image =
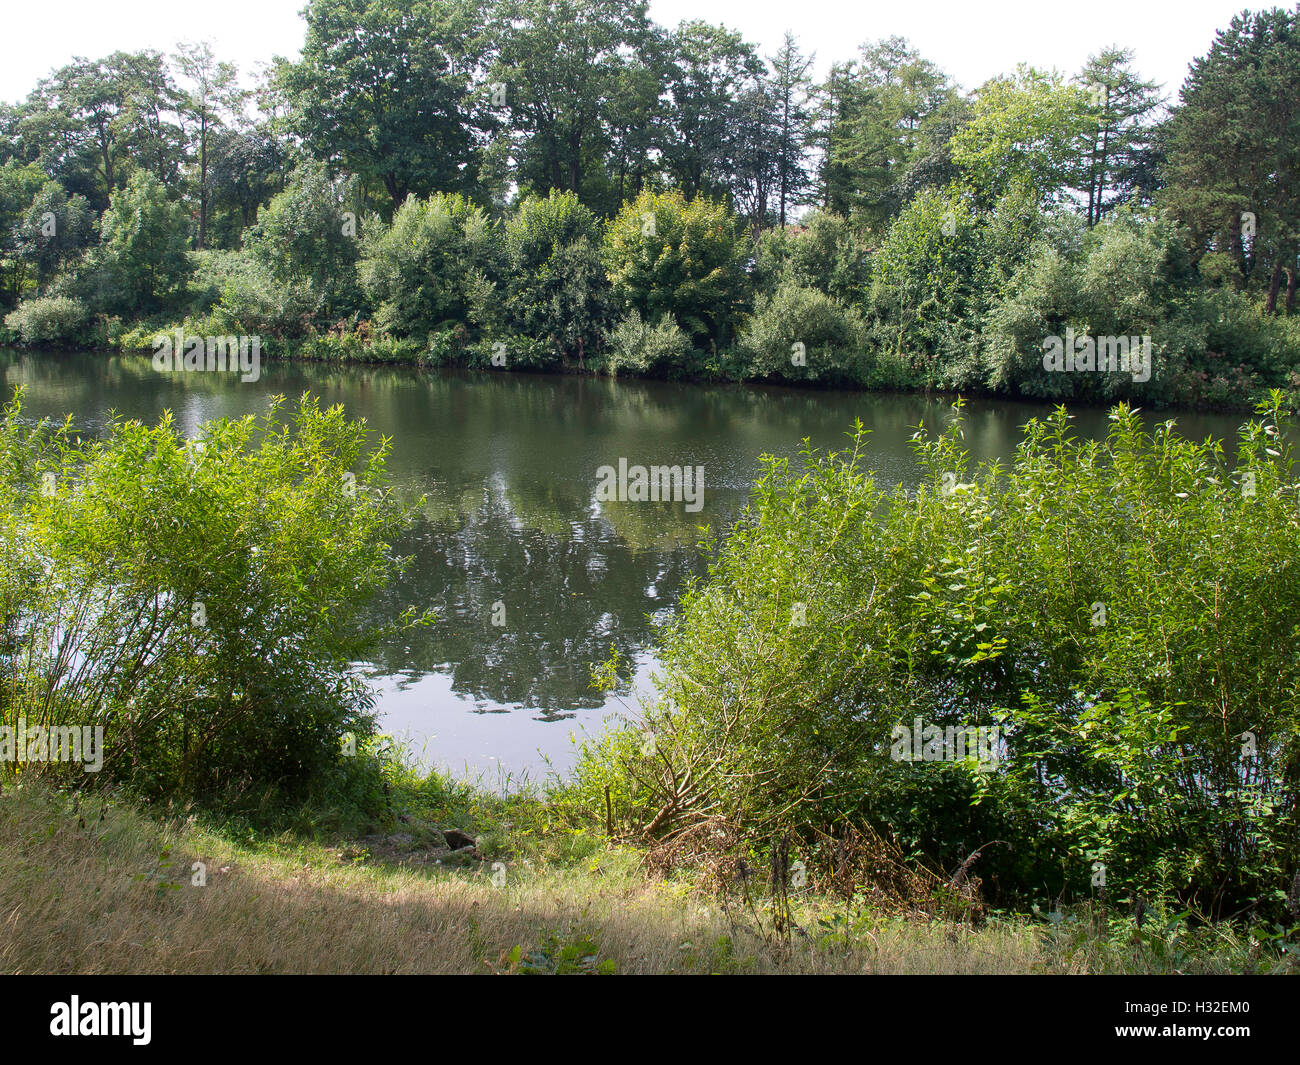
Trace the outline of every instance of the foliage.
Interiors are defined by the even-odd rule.
[[[689,338],[670,314],[665,314],[652,324],[643,320],[639,311],[633,309],[611,332],[604,368],[615,377],[621,370],[636,373],[666,373],[670,375],[683,369],[692,351]]]
[[[357,236],[361,224],[356,213],[355,182],[332,182],[321,165],[310,165],[301,169],[291,177],[287,188],[273,197],[246,239],[249,252],[281,287],[297,286],[314,299],[312,311],[327,323],[355,312],[362,304],[357,278]],[[350,206],[351,218],[345,214]]]
[[[92,302],[97,308],[112,313],[148,313],[161,308],[186,280],[191,270],[186,252],[189,228],[182,206],[171,201],[159,179],[145,171],[139,171],[113,196],[101,222],[101,240],[94,263]]]
[[[381,328],[400,336],[419,338],[434,331],[463,323],[480,328],[494,319],[497,308],[495,277],[499,274],[500,249],[497,229],[483,211],[461,196],[437,193],[422,201],[410,196],[397,210],[390,226],[373,219],[363,228],[359,268],[362,287],[376,308],[375,321]]]
[[[363,609],[395,569],[386,545],[404,516],[384,484],[384,446],[366,451],[366,430],[336,407],[324,411],[308,396],[283,419],[278,400],[263,418],[207,422],[192,441],[180,435],[169,413],[154,427],[117,419],[99,441],[82,441],[71,425],[32,424],[22,417],[20,395],[0,422],[0,574],[0,717],[6,725],[86,725],[104,728],[104,773],[151,796],[188,797],[270,786],[290,793],[340,766],[345,731],[363,738],[374,731],[368,689],[350,668],[379,635]],[[22,771],[69,770],[65,763],[25,763]]]
[[[70,297],[57,296],[26,300],[5,318],[5,325],[15,331],[24,344],[34,345],[71,342],[79,338],[81,328],[88,318],[88,310],[82,302]]]
[[[779,377],[796,380],[828,379],[851,380],[856,378],[864,340],[864,324],[859,314],[816,289],[785,281],[769,296],[759,296],[753,314],[748,320],[740,338],[740,348],[750,356],[749,374],[755,377]]]
[[[598,348],[609,325],[609,293],[601,259],[601,232],[597,218],[572,192],[560,193],[554,190],[546,199],[526,198],[505,224],[503,234],[507,272],[506,306],[511,325],[520,335],[551,339],[556,349],[567,356],[581,356],[589,348]]]
[[[1093,862],[1105,862],[1111,893],[1150,892],[1165,859],[1178,897],[1217,915],[1246,906],[1277,914],[1300,859],[1295,844],[1300,727],[1292,708],[1300,674],[1290,647],[1300,629],[1300,587],[1287,576],[1300,539],[1291,458],[1275,406],[1243,428],[1235,469],[1217,443],[1184,441],[1167,424],[1147,433],[1131,409],[1117,407],[1104,442],[1078,441],[1063,409],[1047,422],[1031,421],[1012,465],[972,465],[962,447],[960,418],[933,440],[918,434],[917,451],[931,478],[915,494],[885,491],[862,466],[863,433],[847,453],[768,460],[745,515],[718,548],[707,579],[692,589],[662,635],[664,674],[638,725],[588,750],[579,780],[618,779],[623,817],[655,836],[717,817],[763,839],[775,831],[866,821],[893,832],[906,846],[947,866],[993,838],[1012,845],[985,853],[981,867],[1011,899],[1092,891]],[[893,728],[924,726],[1001,728],[996,759],[896,760]]]
[[[725,345],[745,299],[745,276],[741,266],[748,245],[727,206],[698,197],[688,202],[679,190],[666,193],[643,192],[637,199],[626,204],[605,230],[605,260],[617,299],[644,318],[657,321],[664,313],[671,313],[696,344]]]

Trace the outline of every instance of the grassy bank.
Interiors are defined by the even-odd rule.
[[[991,916],[979,924],[883,912],[861,897],[846,900],[805,890],[790,897],[795,929],[788,941],[773,932],[770,901],[757,889],[747,903],[734,884],[716,891],[696,872],[650,873],[645,852],[566,826],[540,798],[501,799],[461,790],[459,805],[439,818],[469,824],[486,851],[436,865],[435,829],[418,815],[389,835],[313,840],[298,832],[265,837],[182,810],[160,814],[109,794],[78,798],[44,785],[9,783],[0,794],[0,973],[619,973],[745,972],[760,973],[1281,973],[1293,968],[1289,955],[1224,927],[1195,931],[1180,921],[1148,917],[1141,931],[1128,917],[1113,917],[1105,928],[1087,914],[1052,915],[1053,919]],[[195,862],[206,865],[206,884],[195,884]]]

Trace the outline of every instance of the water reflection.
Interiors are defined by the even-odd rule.
[[[186,433],[212,418],[261,413],[273,392],[293,397],[308,389],[393,440],[389,471],[401,491],[428,497],[415,524],[395,546],[413,562],[373,608],[377,617],[391,618],[408,606],[435,609],[439,622],[382,647],[369,668],[388,727],[411,737],[432,763],[477,769],[538,769],[545,754],[561,771],[572,761],[571,730],[598,724],[627,700],[637,678],[627,675],[620,697],[611,701],[589,689],[590,666],[615,650],[646,679],[655,620],[673,608],[689,578],[705,569],[697,544],[701,524],[723,529],[741,512],[762,453],[794,456],[804,436],[824,450],[842,447],[855,417],[871,429],[866,458],[886,484],[914,485],[920,473],[908,445],[914,426],[946,422],[950,401],[922,397],[600,380],[544,375],[432,373],[400,368],[269,364],[259,382],[242,385],[236,375],[157,373],[148,359],[81,355],[29,355],[0,351],[5,395],[23,383],[29,414],[60,417],[70,412],[89,429],[102,427],[110,411],[151,422],[168,408]],[[597,502],[597,470],[624,457],[631,464],[704,466],[704,507],[688,513],[683,503]],[[972,402],[968,408],[967,446],[976,459],[1010,457],[1024,422],[1049,408],[1026,404]],[[1190,436],[1233,435],[1238,416],[1185,416],[1177,420]],[[1094,436],[1105,430],[1104,412],[1084,409],[1075,418],[1080,432]]]

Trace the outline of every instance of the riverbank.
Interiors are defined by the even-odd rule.
[[[597,358],[577,363],[555,352],[544,358],[537,357],[538,341],[510,336],[468,342],[449,335],[426,347],[410,340],[372,335],[364,322],[353,332],[335,330],[299,338],[260,337],[261,360],[363,367],[404,367],[421,370],[456,369],[495,374],[514,371],[560,376],[639,381],[669,381],[689,385],[742,385],[756,388],[777,387],[812,393],[887,394],[953,401],[960,396],[1013,403],[1041,403],[1053,397],[974,386],[951,390],[908,381],[905,372],[869,384],[836,377],[809,378],[778,376],[755,377],[744,372],[744,360],[725,351],[710,361],[708,373],[639,372],[625,367],[613,372]],[[58,344],[20,344],[17,336],[0,326],[0,346],[40,354],[90,353],[107,356],[153,356],[158,336],[203,336],[210,323],[117,323]],[[1249,413],[1270,393],[1266,383],[1251,384],[1239,374],[1212,382],[1203,375],[1181,375],[1171,394],[1158,393],[1135,397],[1142,406],[1169,412]],[[1107,410],[1116,400],[1114,392],[1062,395],[1051,401],[1067,402],[1073,408]],[[1300,375],[1295,375],[1290,387],[1283,390],[1286,411],[1300,411]],[[521,358],[516,357],[526,347],[529,357]]]
[[[461,792],[461,804],[441,817],[467,825],[487,853],[467,852],[463,864],[436,863],[432,826],[414,818],[386,837],[314,839],[300,833],[250,838],[246,826],[214,824],[195,812],[147,810],[118,795],[76,796],[37,785],[6,785],[0,795],[0,908],[8,931],[0,942],[0,973],[476,973],[480,974],[683,973],[1280,973],[1293,970],[1293,961],[1226,927],[1195,931],[1179,921],[1112,916],[1104,931],[1087,914],[1069,913],[1040,918],[991,916],[980,924],[884,912],[860,897],[846,900],[806,890],[791,894],[794,931],[787,941],[772,929],[769,900],[756,874],[747,906],[735,885],[710,891],[700,873],[651,874],[645,850],[575,830],[537,798],[498,799]]]

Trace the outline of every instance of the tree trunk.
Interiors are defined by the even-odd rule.
[[[1288,272],[1288,280],[1285,304],[1285,313],[1289,317],[1295,314],[1296,308],[1297,273],[1300,272],[1300,265],[1297,261],[1297,257],[1293,257]]]
[[[405,185],[396,178],[395,174],[389,173],[384,175],[383,179],[386,190],[392,200],[395,210],[401,206],[406,197],[406,190]]]
[[[207,128],[206,115],[200,121],[200,171],[199,194],[199,229],[197,245],[198,250],[203,250],[206,246],[208,202],[207,173]]]
[[[1269,289],[1264,312],[1270,316],[1276,314],[1276,304],[1281,285],[1282,264],[1280,259],[1275,259],[1272,270]]]

